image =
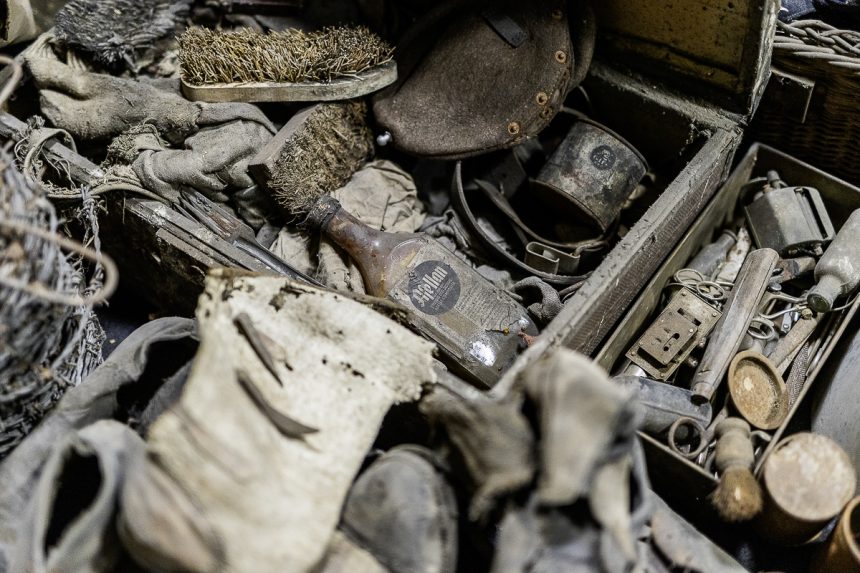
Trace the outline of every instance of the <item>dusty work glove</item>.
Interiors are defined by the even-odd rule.
[[[181,149],[172,148],[160,136],[155,125],[149,124],[140,124],[120,135],[110,145],[110,160],[118,162],[132,160],[131,168],[143,187],[171,201],[178,201],[180,188],[189,187],[198,190],[213,201],[226,202],[232,196],[245,204],[256,199],[241,193],[254,185],[247,171],[248,160],[274,135],[267,127],[257,122],[237,119],[218,125],[205,127],[186,139]],[[257,227],[263,222],[255,219]]]
[[[79,386],[69,389],[47,417],[0,464],[0,571],[5,571],[1,564],[21,540],[21,515],[35,494],[37,478],[56,445],[69,435],[100,420],[109,419],[127,420],[137,427],[139,419],[142,430],[146,420],[156,416],[168,406],[170,397],[163,394],[166,377],[172,379],[192,356],[197,344],[195,323],[192,319],[171,317],[155,320],[140,327],[118,346],[102,365],[91,374]],[[146,368],[156,360],[161,368],[155,370]]]
[[[18,516],[22,534],[19,542],[11,554],[8,571],[26,571],[32,573],[46,573],[56,571],[73,571],[83,573],[99,573],[112,571],[120,556],[119,545],[114,524],[116,513],[116,499],[126,475],[128,459],[144,447],[140,436],[124,425],[111,420],[103,420],[67,436],[56,445],[37,481],[33,498],[23,514]]]
[[[174,144],[179,144],[202,127],[221,124],[239,119],[256,122],[274,133],[274,127],[256,106],[242,103],[210,104],[189,102],[178,94],[178,84],[171,82],[172,89],[165,89],[165,85],[89,72],[76,65],[67,64],[58,57],[53,46],[53,37],[47,32],[34,42],[24,54],[25,64],[40,92],[40,103],[42,112],[54,126],[67,130],[80,141],[104,141],[120,134],[133,126],[145,122],[155,125],[161,135]]]
[[[420,411],[445,429],[449,440],[458,451],[475,486],[469,510],[469,518],[474,521],[483,520],[495,507],[500,498],[519,490],[531,482],[535,471],[534,446],[534,435],[527,419],[521,414],[519,401],[515,399],[495,401],[483,395],[471,395],[467,392],[461,394],[439,385],[424,397],[420,404]]]
[[[433,382],[432,345],[373,310],[337,294],[294,285],[278,277],[240,277],[226,271],[210,273],[198,310],[201,345],[180,400],[149,428],[144,469],[135,473],[152,477],[129,481],[122,494],[121,533],[125,548],[140,565],[162,571],[230,571],[236,573],[272,573],[312,571],[324,559],[348,492],[391,404],[417,399],[423,383]]]

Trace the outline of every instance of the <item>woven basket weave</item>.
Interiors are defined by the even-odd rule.
[[[778,23],[773,52],[773,67],[816,81],[805,122],[801,123],[778,109],[763,105],[757,115],[753,126],[758,138],[854,184],[860,184],[860,32],[838,29],[818,20],[806,20],[790,24]]]

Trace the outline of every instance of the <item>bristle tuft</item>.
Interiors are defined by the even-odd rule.
[[[750,470],[741,466],[730,467],[730,468],[723,472],[718,486],[712,496],[712,502],[720,515],[725,521],[732,522],[747,521],[756,516],[761,510],[763,505],[761,488]]]
[[[190,0],[113,0],[109,2],[102,0],[71,0],[56,14],[54,32],[57,38],[73,48],[91,54],[98,63],[108,67],[132,64],[137,54],[153,47],[157,40],[173,32],[189,13]]]
[[[293,30],[264,34],[248,29],[231,32],[218,31],[194,26],[187,30],[179,39],[182,78],[189,84],[196,85],[257,82],[296,83],[314,81],[326,82],[338,78],[354,76],[392,60],[393,48],[365,27],[329,27],[316,32]]]
[[[268,185],[276,201],[289,213],[300,215],[307,214],[317,199],[342,187],[372,154],[373,150],[372,136],[365,122],[366,106],[361,102],[318,104],[302,125],[285,145],[284,150],[275,164],[273,175]]]

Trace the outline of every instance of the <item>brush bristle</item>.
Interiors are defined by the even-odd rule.
[[[366,106],[361,102],[318,104],[295,133],[285,144],[281,155],[276,162],[271,179],[268,185],[276,201],[289,213],[300,215],[307,214],[317,199],[342,187],[373,153],[372,135],[365,122]]]
[[[712,501],[717,511],[725,521],[732,522],[747,521],[756,516],[762,510],[762,494],[760,486],[749,469],[739,466],[729,468],[723,472],[719,484],[712,497]]]
[[[167,35],[188,15],[191,0],[71,0],[56,14],[54,31],[57,38],[73,48],[92,54],[94,59],[101,64],[110,67],[123,63],[133,63],[136,53],[152,47],[158,39]]]
[[[187,30],[179,39],[179,55],[182,77],[188,84],[201,85],[222,83],[330,81],[337,78],[353,76],[392,60],[393,48],[364,27],[329,27],[317,32],[294,30],[264,34],[248,29],[226,32],[196,27]]]

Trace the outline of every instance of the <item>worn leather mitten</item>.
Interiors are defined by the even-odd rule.
[[[350,491],[343,513],[341,529],[393,573],[447,573],[456,569],[457,555],[457,508],[453,490],[435,461],[433,452],[418,446],[399,446],[387,452],[373,463],[356,481]]]

